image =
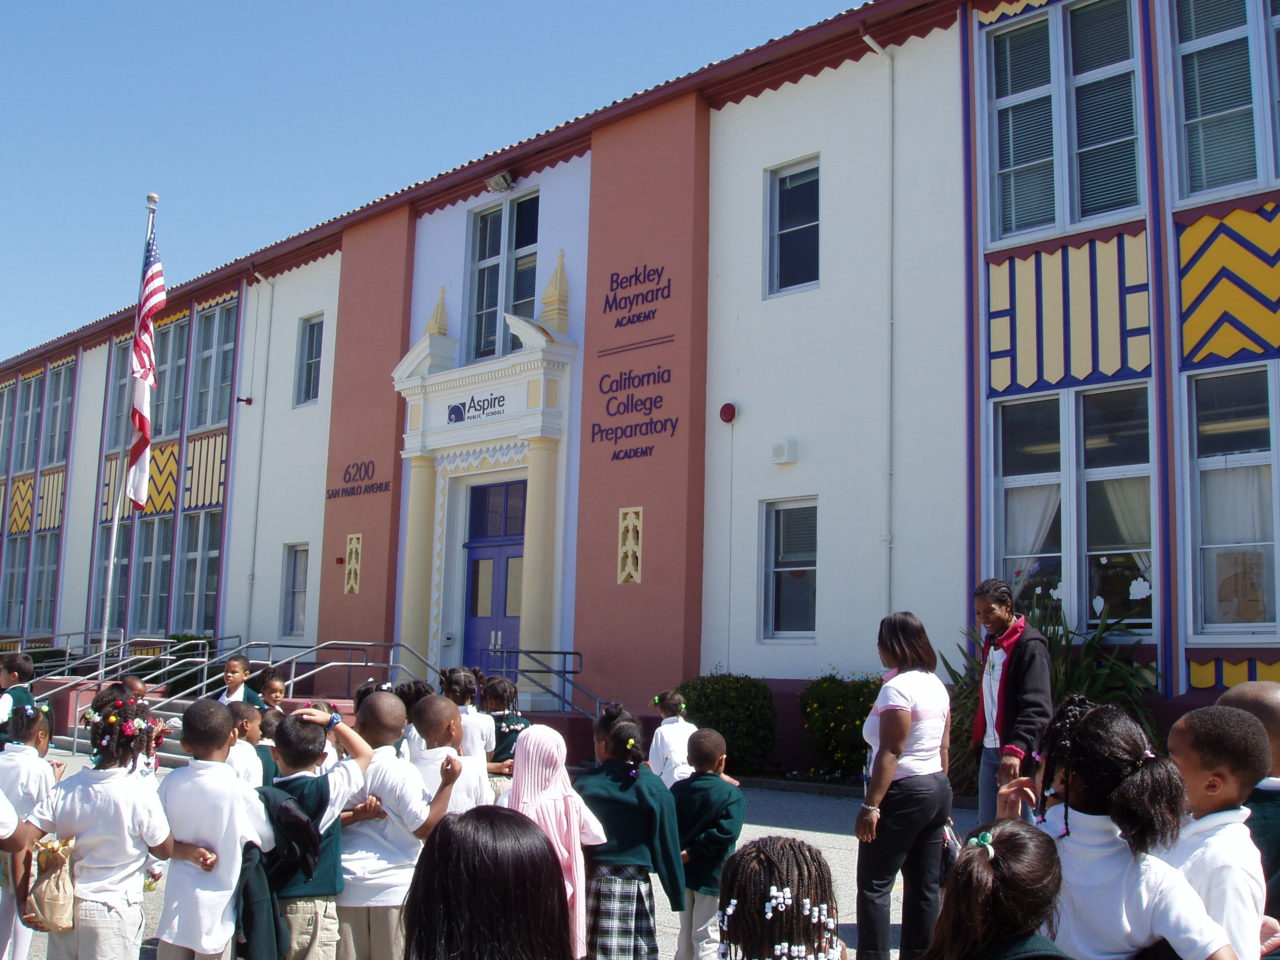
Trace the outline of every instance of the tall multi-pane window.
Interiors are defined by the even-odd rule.
[[[764,619],[764,634],[765,638],[812,637],[816,628],[817,503],[809,500],[766,503],[766,556],[767,560]]]
[[[45,380],[42,374],[21,380],[18,386],[17,411],[15,423],[12,473],[22,473],[34,470],[38,461],[38,444]]]
[[[25,631],[29,634],[51,634],[54,629],[60,552],[60,531],[48,531],[34,535],[30,577],[31,585],[30,605],[31,615]]]
[[[776,293],[816,283],[819,279],[819,211],[820,187],[819,168],[814,160],[772,171],[770,176],[769,293]]]
[[[283,604],[282,633],[286,636],[302,636],[305,630],[306,599],[309,552],[308,545],[288,545],[285,550],[285,574]]]
[[[182,518],[182,530],[180,550],[181,567],[181,584],[175,628],[177,632],[212,635],[216,627],[222,524],[222,513],[219,509],[184,514]]]
[[[129,579],[130,562],[132,550],[130,522],[122,519],[118,527],[114,570],[111,574],[111,591],[112,598],[110,620],[107,627],[110,632],[123,630]],[[105,524],[99,527],[97,545],[97,574],[94,589],[94,617],[89,629],[94,632],[101,630],[104,612],[104,598],[108,576],[108,560],[110,556],[111,524]]]
[[[1002,237],[1030,230],[1068,225],[1137,206],[1140,202],[1135,42],[1130,0],[1097,0],[1052,8],[1031,22],[990,34],[989,43],[990,136],[992,161],[994,233]]]
[[[131,618],[134,633],[150,636],[163,636],[166,632],[171,585],[173,534],[173,518],[169,516],[158,516],[138,520],[135,572],[133,579],[134,596],[131,606]]]
[[[319,395],[324,323],[322,315],[305,318],[300,321],[297,363],[295,374],[295,406],[315,401]]]
[[[195,317],[188,429],[195,430],[221,425],[229,419],[237,314],[237,305],[233,302],[206,309]]]
[[[30,536],[9,536],[5,542],[3,564],[0,568],[0,631],[10,635],[22,635],[26,603],[27,578],[30,543]]]
[[[536,281],[539,199],[537,194],[506,201],[501,205],[476,214],[473,224],[473,244],[471,260],[472,298],[470,344],[471,358],[475,360],[504,355],[520,348],[520,341],[507,327],[502,316],[504,312],[527,318],[533,318],[536,298]]]
[[[1111,390],[1070,393],[1004,404],[999,407],[996,446],[1000,479],[1001,527],[998,538],[1000,568],[1020,607],[1061,608],[1072,623],[1123,619],[1130,628],[1150,624],[1152,613],[1152,517],[1148,396],[1145,385]]]
[[[189,322],[185,319],[163,325],[155,330],[154,339],[157,384],[153,394],[151,415],[152,425],[152,435],[154,439],[176,436],[181,430],[183,398],[184,393],[189,330]]]
[[[1232,630],[1231,625],[1275,624],[1276,616],[1275,509],[1272,389],[1267,369],[1256,369],[1202,377],[1192,381],[1191,400],[1196,505],[1193,512],[1197,628],[1210,631]]]
[[[14,420],[17,390],[16,385],[11,384],[0,389],[0,476],[6,475],[9,471],[11,451],[10,447],[14,432]]]
[[[111,364],[111,383],[110,420],[107,433],[108,453],[120,452],[132,440],[130,417],[132,396],[130,376],[132,341],[128,339],[113,345]]]
[[[70,437],[75,373],[75,364],[68,363],[49,370],[43,419],[43,443],[41,461],[45,464],[57,464],[66,461]]]

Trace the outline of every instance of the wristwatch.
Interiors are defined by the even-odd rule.
[[[331,714],[329,722],[326,728],[327,731],[331,731],[338,725],[343,722],[343,716],[338,712],[335,711]]]

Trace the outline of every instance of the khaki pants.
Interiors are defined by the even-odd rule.
[[[332,896],[311,898],[283,898],[279,900],[279,908],[290,935],[290,950],[285,960],[336,960],[339,931],[336,901]]]
[[[182,947],[160,940],[157,944],[157,960],[233,960],[234,937],[220,953],[199,953],[189,948]]]
[[[404,942],[401,921],[402,906],[368,907],[346,907],[338,906],[339,932],[338,960],[382,960],[386,958],[400,958],[404,952]]]
[[[138,957],[143,938],[144,916],[142,903],[119,906],[112,906],[96,901],[82,900],[78,896],[75,900],[74,927],[69,931],[49,934],[47,956],[52,960],[134,960]]]
[[[685,888],[685,910],[679,913],[680,928],[675,956],[676,960],[717,960],[720,940],[716,917],[718,909],[718,896],[701,893]]]

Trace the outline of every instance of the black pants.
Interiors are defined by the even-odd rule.
[[[894,782],[881,802],[876,839],[869,843],[859,842],[857,868],[857,960],[890,960],[890,902],[895,877],[901,870],[904,887],[900,960],[912,960],[924,951],[931,939],[940,908],[940,864],[943,827],[950,813],[952,796],[949,781],[943,772],[909,777]]]

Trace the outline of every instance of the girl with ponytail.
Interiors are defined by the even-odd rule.
[[[1062,877],[1056,848],[1052,837],[1020,820],[1005,820],[975,829],[960,852],[948,875],[942,906],[931,944],[920,960],[1060,960],[1067,955],[1049,938],[1055,930],[1056,908]]]
[[[650,873],[656,873],[674,911],[685,909],[684,878],[674,799],[664,783],[644,764],[640,730],[631,714],[616,703],[604,707],[594,726],[595,750],[599,765],[580,776],[574,785],[587,807],[603,825],[606,842],[587,848],[587,954],[596,960],[657,960],[658,954]]]
[[[1056,840],[1063,878],[1055,943],[1075,960],[1120,960],[1165,940],[1181,960],[1236,960],[1224,929],[1209,917],[1199,896],[1178,870],[1151,855],[1152,850],[1173,844],[1185,817],[1185,787],[1175,764],[1156,755],[1141,726],[1119,707],[1072,699],[1064,702],[1051,722],[1042,745],[1046,775],[1057,781],[1051,785],[1062,802],[1060,818],[1055,807],[1043,829]],[[1008,789],[1024,788],[1029,780],[1012,782]]]

